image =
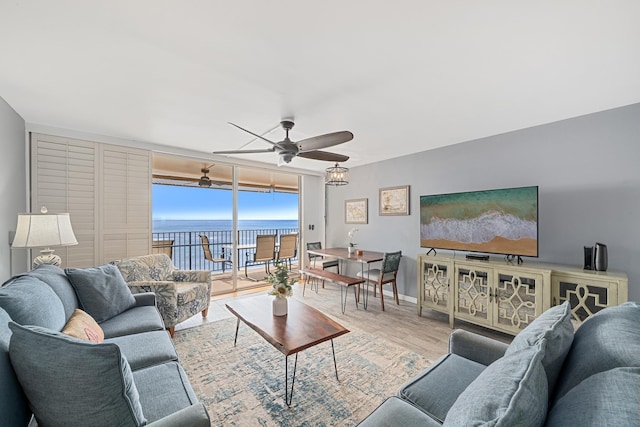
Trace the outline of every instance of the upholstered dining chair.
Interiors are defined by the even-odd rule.
[[[336,267],[337,271],[336,271],[339,275],[339,260],[335,258],[328,258],[321,256],[323,255],[308,254],[309,264],[310,268],[320,268],[323,270],[329,268]],[[307,250],[311,250],[322,249],[322,246],[321,242],[308,242],[306,245]],[[304,295],[304,291],[306,288],[306,282],[310,279],[307,275],[305,278],[303,290],[303,297]],[[315,286],[316,294],[318,291],[318,285],[316,281]],[[322,286],[324,289],[324,280],[322,280]],[[310,283],[313,290],[314,283]],[[318,280],[312,278],[310,280]]]
[[[270,274],[269,264],[275,260],[276,253],[275,252],[275,247],[276,235],[273,234],[256,235],[256,248],[253,254],[252,260],[246,260],[245,265],[245,277],[249,278],[247,268],[249,264],[255,264],[264,263],[266,273]]]
[[[210,248],[210,243],[208,237],[204,234],[200,234],[201,243],[204,254],[205,259],[213,263],[217,262],[222,263],[222,268],[223,274],[225,271],[225,267],[227,263],[232,263],[230,260],[223,257],[218,258],[214,257]]]
[[[296,232],[291,234],[284,234],[280,236],[280,242],[278,252],[278,260],[286,262],[288,261],[288,267],[291,271],[291,260],[296,257],[297,253],[297,245],[298,235]]]
[[[392,284],[393,292],[396,303],[399,305],[399,300],[397,290],[397,284],[396,280],[400,262],[402,255],[401,251],[395,252],[385,252],[383,256],[382,264],[380,269],[371,269],[367,272],[358,272],[357,276],[363,278],[374,285],[374,297],[376,286],[379,288],[381,305],[382,311],[384,311],[384,304],[382,286],[386,284]]]

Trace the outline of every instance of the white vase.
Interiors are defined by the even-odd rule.
[[[349,246],[347,247],[348,251],[348,254],[354,254],[356,250],[355,246]]]
[[[277,298],[276,296],[272,302],[273,315],[276,316],[283,316],[287,315],[288,311],[288,305],[287,298]]]

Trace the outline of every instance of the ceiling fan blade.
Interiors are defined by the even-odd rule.
[[[300,152],[307,152],[325,148],[343,143],[353,139],[353,134],[348,131],[341,131],[322,135],[305,139],[297,142],[297,145]]]
[[[316,150],[312,150],[314,151],[299,152],[298,156],[310,159],[326,161],[335,162],[346,162],[349,158],[348,156],[329,152]]]
[[[252,135],[269,143],[275,146],[277,144],[276,143],[267,139],[260,135],[254,133],[235,124],[231,122],[227,122],[231,125]]]
[[[266,153],[274,152],[276,147],[271,147],[273,148],[262,149],[244,150],[229,150],[217,151],[211,152],[214,154],[245,154]]]

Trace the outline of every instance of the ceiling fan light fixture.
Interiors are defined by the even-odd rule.
[[[326,169],[325,174],[325,185],[338,186],[347,185],[349,182],[349,169],[345,167],[341,167],[337,162],[335,165]]]
[[[207,175],[208,172],[209,174],[209,169],[207,168],[202,168],[201,171],[204,175],[199,179],[198,184],[200,187],[211,187],[212,183],[210,179]]]

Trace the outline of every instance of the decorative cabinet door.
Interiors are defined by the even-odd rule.
[[[516,334],[527,326],[541,313],[542,305],[543,275],[506,269],[496,269],[497,279],[493,294],[493,301],[496,306],[493,315],[493,326]]]
[[[419,306],[419,315],[421,315],[421,308],[424,306],[437,311],[448,313],[451,306],[450,297],[450,288],[452,284],[452,272],[451,263],[445,259],[439,259],[425,256],[421,258],[421,266],[418,279],[420,287],[419,292],[421,303]]]
[[[598,280],[584,277],[580,277],[557,274],[552,277],[553,298],[552,305],[558,305],[569,299],[572,310],[572,315],[574,322],[580,324],[590,316],[596,313],[606,307],[619,304],[619,285],[617,281]],[[624,299],[626,302],[626,294]]]
[[[491,292],[491,283],[493,283],[493,269],[458,263],[455,266],[456,290],[454,310],[456,318],[466,319],[476,323],[490,325],[492,322],[492,310],[490,298]]]

